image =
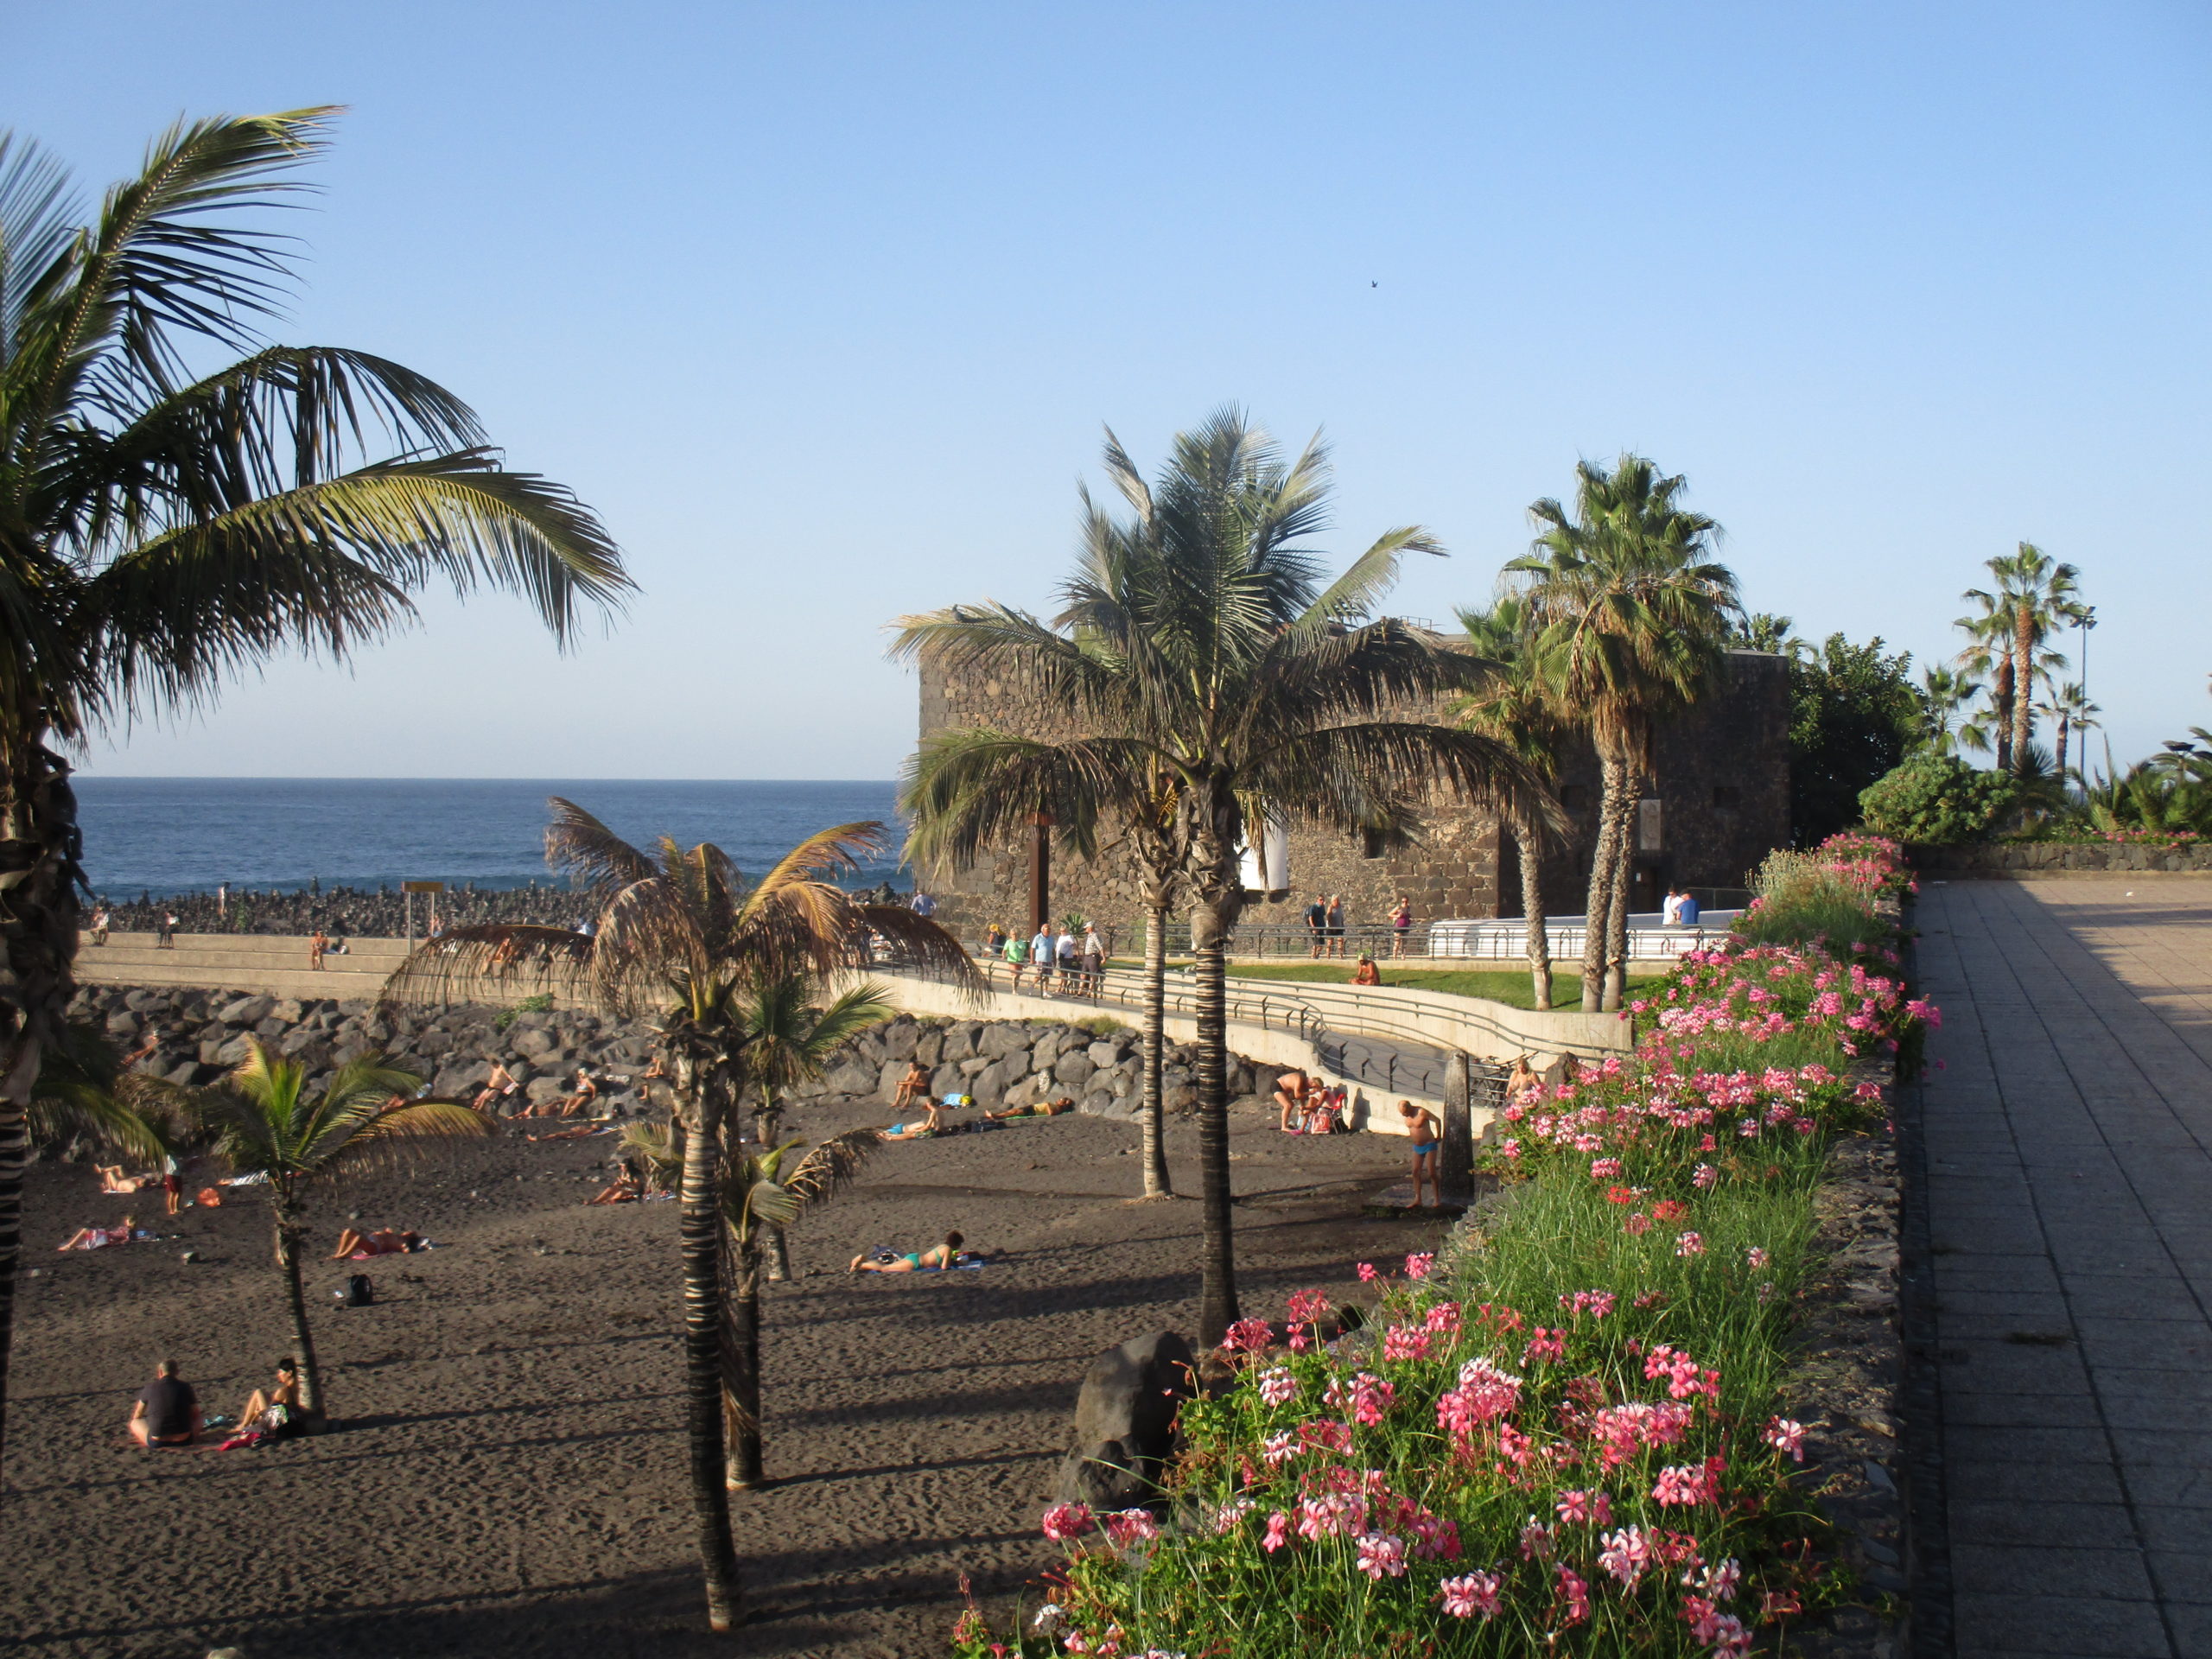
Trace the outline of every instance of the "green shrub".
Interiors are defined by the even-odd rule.
[[[2016,803],[2018,785],[2009,775],[1972,768],[1953,755],[1923,754],[1909,760],[1863,791],[1859,799],[1868,826],[1879,833],[1908,842],[1932,845],[1955,844],[1983,837]]]
[[[553,1007],[553,996],[550,994],[539,994],[522,999],[510,1008],[501,1011],[495,1018],[494,1024],[497,1030],[503,1033],[510,1028],[521,1014],[550,1012]]]
[[[1098,1039],[1109,1039],[1125,1034],[1133,1034],[1133,1028],[1115,1018],[1101,1015],[1081,1020],[1072,1022],[1073,1028],[1084,1031]]]

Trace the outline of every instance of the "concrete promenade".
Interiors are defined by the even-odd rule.
[[[1961,1655],[2212,1656],[2212,878],[2172,876],[1958,882],[1923,887],[1918,913],[1923,985],[1945,1013],[1923,1097],[1946,1510],[1956,1648]]]

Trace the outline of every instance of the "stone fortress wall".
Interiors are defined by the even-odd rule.
[[[1788,682],[1784,659],[1765,652],[1733,652],[1724,683],[1656,734],[1652,791],[1641,805],[1634,909],[1656,910],[1666,885],[1740,888],[1768,851],[1789,842]],[[1445,806],[1427,818],[1412,847],[1373,850],[1354,838],[1295,826],[1288,832],[1289,893],[1249,906],[1249,924],[1297,924],[1314,894],[1341,894],[1351,923],[1382,924],[1400,896],[1408,899],[1416,925],[1445,918],[1520,915],[1521,887],[1512,843],[1491,811]],[[919,671],[920,735],[978,725],[1043,736],[1073,734],[1065,714],[1040,707],[1021,685],[978,674],[955,676],[925,658]],[[938,918],[969,938],[993,924],[1031,926],[1031,847],[1026,843],[997,848],[963,869],[917,873],[939,902]],[[1132,949],[1141,934],[1141,907],[1132,871],[1109,845],[1087,863],[1054,850],[1050,880],[1050,915],[1079,913],[1111,929],[1115,949]],[[1560,777],[1562,801],[1575,828],[1572,842],[1547,859],[1547,908],[1556,913],[1581,907],[1601,787],[1596,756],[1586,742],[1573,751]]]

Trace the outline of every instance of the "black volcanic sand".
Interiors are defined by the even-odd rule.
[[[175,1356],[208,1409],[233,1413],[288,1347],[264,1200],[244,1188],[224,1208],[160,1220],[158,1202],[97,1195],[89,1166],[32,1169],[16,1337],[3,1497],[8,1560],[0,1616],[15,1652],[39,1656],[194,1656],[234,1644],[250,1659],[310,1656],[942,1655],[965,1572],[999,1611],[1057,1557],[1038,1532],[1084,1366],[1106,1346],[1160,1326],[1193,1330],[1200,1206],[1127,1202],[1138,1185],[1135,1124],[1072,1116],[881,1149],[862,1185],[793,1230],[796,1282],[767,1291],[765,1340],[768,1490],[732,1497],[751,1618],[734,1638],[704,1630],[684,1478],[673,1203],[585,1207],[612,1140],[529,1144],[513,1134],[421,1167],[326,1191],[315,1215],[323,1254],[348,1214],[423,1230],[442,1249],[369,1263],[380,1300],[369,1309],[335,1309],[328,1294],[348,1264],[318,1263],[311,1282],[332,1428],[267,1451],[136,1451],[120,1427],[157,1357]],[[1246,1312],[1280,1317],[1287,1294],[1308,1284],[1356,1296],[1355,1262],[1433,1245],[1434,1223],[1364,1219],[1361,1200],[1403,1169],[1405,1142],[1389,1136],[1287,1137],[1249,1115],[1234,1127],[1240,1268]],[[855,1278],[842,1269],[863,1246],[923,1247],[951,1228],[1004,1256],[980,1272]],[[52,1249],[76,1226],[133,1208],[163,1242],[64,1256]],[[795,1134],[881,1121],[881,1108],[825,1102],[795,1116]],[[1175,1180],[1194,1192],[1195,1129],[1180,1120],[1169,1131]]]

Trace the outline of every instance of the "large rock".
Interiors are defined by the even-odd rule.
[[[940,1057],[941,1060],[949,1062],[968,1058],[977,1052],[977,1041],[986,1027],[976,1021],[959,1021],[948,1029],[944,1035]]]
[[[1111,1069],[1122,1062],[1125,1055],[1123,1046],[1117,1041],[1102,1039],[1091,1043],[1085,1052],[1093,1066],[1101,1071]]]
[[[509,1034],[509,1042],[515,1052],[527,1058],[537,1059],[556,1052],[562,1046],[556,1033],[541,1027],[524,1027],[518,1020]]]
[[[887,1059],[902,1063],[913,1058],[918,1044],[919,1029],[911,1021],[903,1019],[882,1027],[882,1046]]]
[[[887,1106],[895,1100],[899,1088],[908,1070],[906,1063],[899,1059],[887,1059],[880,1065],[876,1090],[878,1098]]]
[[[1117,1510],[1147,1502],[1159,1496],[1157,1483],[1161,1468],[1174,1449],[1176,1412],[1192,1392],[1196,1359],[1187,1342],[1173,1332],[1160,1331],[1125,1343],[1095,1359],[1082,1382],[1071,1447],[1060,1471],[1055,1496],[1062,1502],[1082,1502],[1095,1510]]]
[[[105,1021],[105,1030],[109,1036],[120,1038],[132,1038],[136,1036],[137,1027],[137,1016],[127,1011],[119,1011],[109,1015]]]
[[[251,995],[234,1001],[223,1007],[218,1016],[226,1025],[251,1027],[269,1017],[275,1006],[275,999],[266,995]]]
[[[1001,1023],[984,1027],[979,1047],[980,1052],[994,1059],[1030,1048],[1030,1037],[1026,1028],[1018,1024]]]
[[[849,1060],[830,1072],[826,1079],[830,1092],[849,1096],[865,1096],[874,1093],[880,1080],[878,1069],[855,1060]]]
[[[932,1030],[922,1033],[917,1039],[913,1058],[925,1067],[933,1069],[938,1065],[942,1057],[944,1039],[943,1032]]]
[[[549,1076],[535,1078],[524,1087],[524,1094],[531,1104],[540,1105],[563,1099],[569,1091],[559,1078]]]
[[[968,1077],[957,1063],[948,1063],[938,1066],[931,1074],[931,1087],[932,1096],[940,1099],[949,1095],[967,1091]]]
[[[1061,1054],[1052,1066],[1052,1072],[1057,1080],[1074,1094],[1082,1092],[1097,1069],[1084,1052],[1079,1050]]]
[[[1022,1079],[1027,1071],[1026,1064],[1016,1055],[995,1061],[969,1080],[968,1090],[980,1103],[996,1106],[1006,1100],[1008,1090]]]

